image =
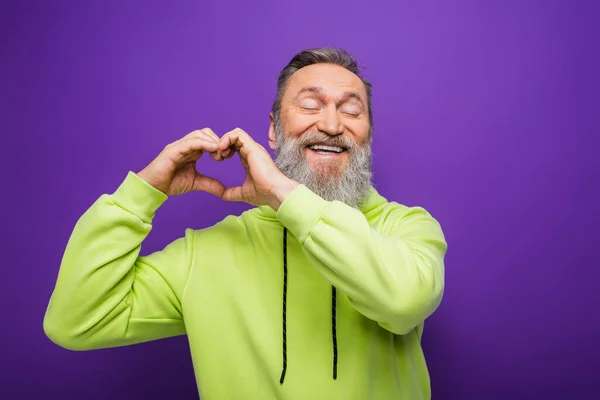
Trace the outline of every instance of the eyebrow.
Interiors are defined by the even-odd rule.
[[[345,91],[337,100],[338,105],[346,102],[351,99],[354,99],[360,102],[364,109],[364,104],[362,98],[357,92],[353,91]],[[302,94],[310,93],[320,95],[324,94],[323,88],[316,86],[309,86],[311,87],[306,87],[300,90],[297,94],[295,98],[298,99]]]

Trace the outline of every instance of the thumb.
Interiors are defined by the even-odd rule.
[[[242,191],[242,187],[240,186],[235,186],[237,187],[226,188],[221,196],[222,199],[226,201],[238,202],[243,201]]]
[[[193,185],[192,190],[197,191],[204,191],[219,197],[221,197],[226,188],[223,183],[215,179],[202,174],[196,171],[196,174]]]

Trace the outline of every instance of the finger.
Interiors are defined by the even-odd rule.
[[[221,139],[219,143],[219,149],[218,151],[223,159],[228,159],[232,157],[235,153],[237,149],[231,144],[230,137],[224,135]]]
[[[214,139],[217,144],[220,140],[220,139],[212,129],[208,128],[205,128],[199,131],[203,133],[203,134]]]
[[[200,150],[205,151],[209,151],[209,152],[218,150],[218,144],[211,139],[203,137],[202,138],[196,137],[197,138],[192,137],[185,140],[181,142],[180,150],[183,152],[188,151]]]
[[[230,147],[241,148],[245,144],[250,144],[254,142],[248,133],[239,128],[236,128],[231,131],[227,132],[220,140],[220,149],[225,150]]]
[[[220,153],[220,151],[217,151],[213,152],[209,152],[209,154],[212,159],[216,161],[223,161],[224,159],[224,158]]]
[[[213,141],[218,144],[220,139],[211,128],[204,128],[202,129],[193,131],[186,135],[182,140],[193,138],[203,138],[210,141]],[[221,161],[223,158],[218,150],[216,151],[209,151],[211,158],[217,161]]]
[[[223,183],[215,179],[202,174],[197,171],[194,181],[192,190],[203,191],[212,194],[216,196],[221,197],[226,189]]]
[[[235,186],[237,187],[233,187],[225,189],[221,196],[222,199],[226,201],[239,202],[245,201],[243,200],[242,191],[242,187],[240,186]]]
[[[222,158],[224,159],[228,159],[234,156],[235,152],[235,150],[234,149],[230,147],[225,150],[221,151],[219,151]]]
[[[199,131],[202,136],[208,138],[209,140],[213,140],[216,142],[215,143],[219,144],[220,139],[216,134],[211,128],[204,128]],[[211,158],[216,161],[222,161],[224,158],[219,150],[215,151],[209,152]]]
[[[210,138],[216,140],[217,142],[220,140],[216,134],[209,128],[205,128],[201,129],[192,131],[182,138],[180,139],[183,140],[196,137],[202,138],[203,137]]]
[[[203,135],[203,136],[215,141],[215,143],[219,144],[220,140],[220,138],[216,135],[212,129],[208,128],[205,128],[200,131]],[[211,158],[216,161],[222,161],[224,158],[219,150],[217,150],[209,153]]]
[[[173,161],[178,162],[196,160],[206,151],[212,152],[217,151],[218,145],[214,142],[205,138],[190,137],[190,138],[176,142],[170,146],[169,151],[172,155]]]
[[[242,157],[240,157],[240,161],[244,169],[246,170],[247,176],[250,174],[249,167],[249,165],[246,158]]]
[[[257,143],[244,131],[238,128],[237,128],[225,134],[221,139],[219,147],[220,150],[223,151],[230,148],[235,148],[243,157],[247,157],[252,150],[256,149]]]
[[[219,146],[218,146],[220,151],[223,152],[229,149],[231,145],[230,134],[228,133],[221,138],[219,142]]]
[[[230,147],[225,150],[221,151],[219,151],[223,159],[229,159],[233,157],[236,153],[240,153],[240,162],[241,160],[243,166],[247,169],[248,168],[248,164],[246,160],[246,155],[245,157],[242,153],[241,155],[241,150],[235,149],[235,147]]]

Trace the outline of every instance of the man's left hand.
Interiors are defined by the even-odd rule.
[[[230,158],[235,152],[239,153],[241,162],[246,172],[246,178],[243,184],[239,186],[227,188],[221,198],[227,201],[242,201],[256,206],[267,205],[277,211],[282,202],[293,189],[298,186],[298,182],[292,180],[283,174],[275,164],[268,152],[263,146],[253,140],[250,135],[241,129],[237,128],[223,135],[219,143],[219,149],[224,158]]]

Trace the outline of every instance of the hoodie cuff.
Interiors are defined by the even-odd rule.
[[[168,199],[168,195],[155,188],[139,177],[134,172],[129,171],[125,179],[111,196],[115,204],[135,215],[145,222],[150,223],[154,217],[157,209]]]
[[[308,237],[310,232],[319,221],[329,203],[302,184],[300,184],[287,196],[278,209],[276,216],[279,221],[303,244]]]

